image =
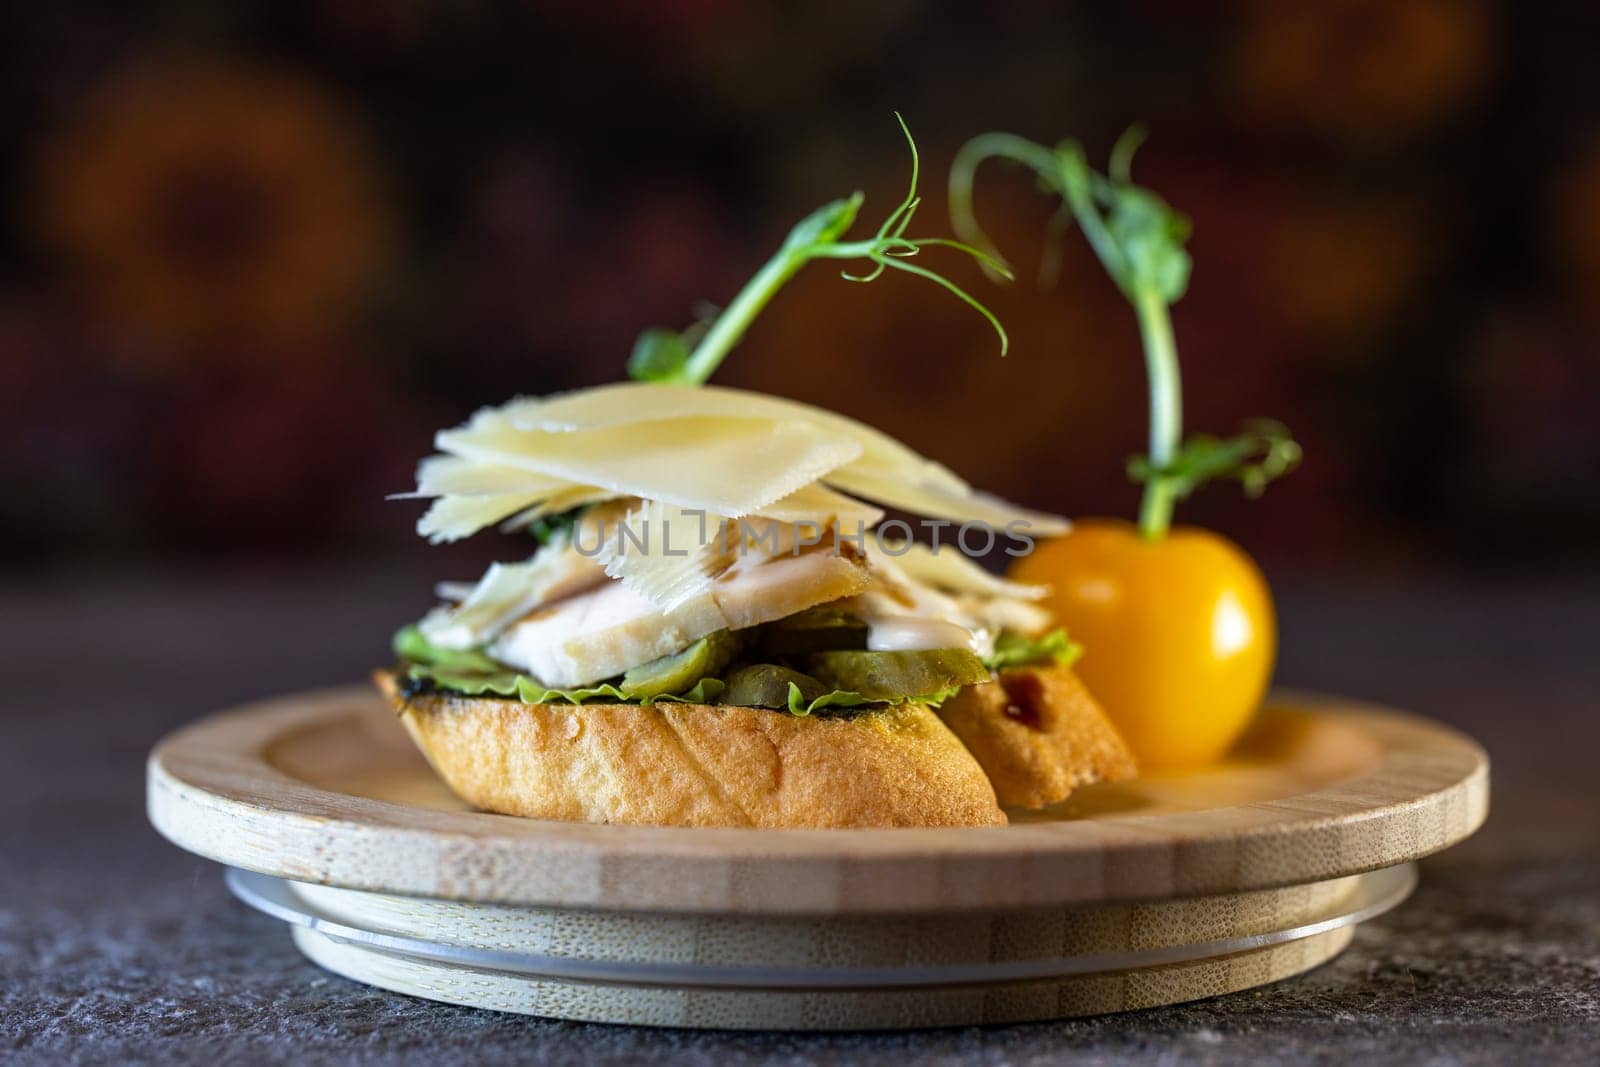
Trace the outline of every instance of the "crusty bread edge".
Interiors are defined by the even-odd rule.
[[[994,681],[968,687],[939,707],[938,716],[974,755],[990,779],[1003,806],[1033,810],[1060,802],[1081,786],[1130,778],[1137,773],[1136,763],[1121,735],[1070,665],[1046,664],[1001,670]],[[1010,686],[1029,676],[1040,689],[1036,723],[1029,724],[1009,716]]]
[[[970,752],[927,706],[903,705],[844,716],[796,716],[766,709],[720,705],[542,704],[441,693],[405,695],[394,671],[376,671],[374,680],[436,772],[465,801],[490,812],[538,818],[649,825],[802,828],[997,826],[1007,823],[991,783]]]

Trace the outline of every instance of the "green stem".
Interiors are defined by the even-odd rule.
[[[1060,192],[1057,177],[1058,162],[1052,150],[1021,137],[1006,133],[994,132],[973,137],[959,151],[952,164],[950,182],[951,209],[956,218],[973,219],[972,204],[975,175],[979,164],[990,158],[1008,159],[1029,167],[1054,189]]]
[[[1152,470],[1159,471],[1171,465],[1181,439],[1182,405],[1180,371],[1168,304],[1160,294],[1149,288],[1133,293],[1145,353],[1150,397],[1150,418],[1148,460]],[[1159,539],[1170,529],[1177,488],[1172,479],[1153,473],[1147,482],[1140,509],[1139,526],[1141,534],[1148,539]]]
[[[741,290],[734,299],[719,315],[694,349],[685,365],[686,382],[704,384],[732,349],[739,343],[751,323],[781,287],[812,259],[877,259],[887,243],[882,240],[864,240],[845,243],[829,243],[780,249]],[[983,311],[982,307],[958,291],[958,295]],[[985,311],[985,315],[993,324],[995,319]],[[907,242],[905,247],[916,247]]]
[[[990,158],[1003,158],[1029,167],[1054,191],[1061,193],[1057,159],[1049,149],[1014,135],[996,132],[974,137],[960,149],[952,163],[948,183],[949,210],[959,239],[968,246],[977,248],[986,256],[980,263],[985,273],[993,279],[1010,280],[1010,271],[1004,267],[1002,258],[977,222],[973,203],[976,174],[981,163]]]
[[[886,247],[893,248],[897,247],[910,248],[914,247],[910,242],[900,241],[897,245],[893,240],[873,239],[842,243],[831,243],[813,246],[804,250],[804,258],[831,259],[871,259]],[[928,242],[918,242],[919,245]]]
[[[731,350],[738,344],[751,323],[781,287],[789,281],[811,257],[806,250],[787,247],[779,250],[741,290],[730,304],[722,311],[694,349],[685,366],[688,381],[697,384],[706,382]]]

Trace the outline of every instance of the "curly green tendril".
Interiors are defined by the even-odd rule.
[[[1002,357],[1009,347],[1008,336],[996,316],[970,293],[934,270],[907,261],[928,247],[950,248],[975,258],[985,270],[1009,278],[1009,271],[999,260],[970,245],[946,238],[913,238],[904,236],[921,202],[917,192],[920,164],[916,145],[901,115],[894,113],[910,148],[912,167],[908,193],[868,240],[841,241],[855,221],[865,195],[860,192],[824,205],[795,224],[782,245],[723,310],[681,332],[655,327],[639,335],[627,367],[634,379],[695,385],[707,381],[776,292],[809,262],[820,259],[865,261],[869,266],[862,273],[840,272],[846,280],[867,284],[891,269],[921,277],[944,288],[981,314],[999,336]]]

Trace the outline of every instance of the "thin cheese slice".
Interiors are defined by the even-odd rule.
[[[450,495],[437,498],[417,523],[417,532],[435,544],[454,541],[469,536],[481,529],[535,505],[542,499],[542,495],[518,494],[493,494],[468,496]]]
[[[920,542],[895,541],[886,539],[880,545],[869,540],[868,547],[876,565],[885,555],[906,575],[922,583],[953,593],[1033,601],[1047,598],[1051,592],[1049,585],[1019,583],[998,577],[982,567],[955,546],[946,544],[937,551]]]
[[[830,438],[854,441],[861,448],[858,464],[863,470],[963,493],[969,486],[949,469],[925,457],[886,434],[855,419],[808,404],[756,392],[711,385],[689,387],[655,383],[623,382],[541,398],[522,398],[505,407],[506,416],[513,425],[527,429],[556,430],[582,430],[688,418],[756,417],[777,422],[800,422],[823,430]]]
[[[736,539],[724,535],[724,518],[699,509],[689,509],[656,501],[645,501],[629,511],[624,518],[602,530],[597,559],[603,566],[606,574],[620,581],[667,613],[710,589],[713,574],[730,563],[739,547]]]
[[[757,515],[785,523],[814,522],[823,527],[834,525],[846,536],[853,537],[859,532],[871,529],[883,516],[883,512],[876,507],[833,490],[819,482],[812,484],[758,509]]]
[[[658,421],[618,427],[570,431],[519,430],[493,419],[437,435],[439,448],[482,464],[519,467],[571,483],[733,516],[744,515],[801,488],[858,457],[862,446],[849,439],[833,437],[817,427],[795,422],[776,422],[753,418],[714,418]]]
[[[606,572],[668,613],[709,590],[717,576],[744,555],[762,558],[794,553],[806,546],[828,542],[827,531],[837,528],[844,537],[865,544],[868,530],[882,517],[880,510],[814,483],[759,509],[757,515],[732,519],[704,511],[656,501],[642,501],[600,535],[596,553]]]
[[[1067,530],[1066,520],[1019,507],[977,492],[949,470],[862,423],[809,405],[735,389],[621,383],[547,398],[524,398],[477,412],[466,425],[436,435],[442,453],[420,466],[417,495],[445,497],[418,527],[436,540],[452,540],[514,513],[516,526],[553,511],[615,497],[635,497],[735,518],[756,514],[783,521],[832,517],[846,536],[870,527],[882,514],[856,496],[914,513],[1047,536]]]
[[[487,463],[451,455],[436,455],[423,460],[418,466],[416,492],[398,497],[429,497],[453,494],[470,495],[553,493],[570,488],[568,479],[545,474],[522,467]]]
[[[979,492],[953,493],[939,489],[896,481],[842,467],[827,474],[823,480],[838,489],[915,514],[948,519],[960,523],[973,522],[990,526],[1001,543],[1010,529],[1031,536],[1054,536],[1070,530],[1070,523],[1062,517],[1019,507],[989,494]]]
[[[547,516],[559,514],[575,508],[616,499],[617,493],[584,485],[561,490],[544,499],[534,506],[516,514],[501,524],[501,531],[509,533],[522,529]]]

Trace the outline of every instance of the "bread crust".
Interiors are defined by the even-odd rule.
[[[938,715],[972,753],[990,779],[1001,803],[1007,807],[1036,808],[1062,801],[1076,788],[1099,781],[1132,778],[1137,769],[1130,751],[1091,693],[1069,666],[1053,665],[1003,670],[996,681],[968,687],[938,707]]]
[[[498,813],[558,820],[674,826],[792,828],[986,826],[1006,824],[992,785],[973,756],[928,707],[906,705],[844,717],[799,717],[766,709],[717,705],[541,704],[438,693],[404,697],[395,673],[379,670],[373,677],[432,766],[458,795],[479,808]]]

